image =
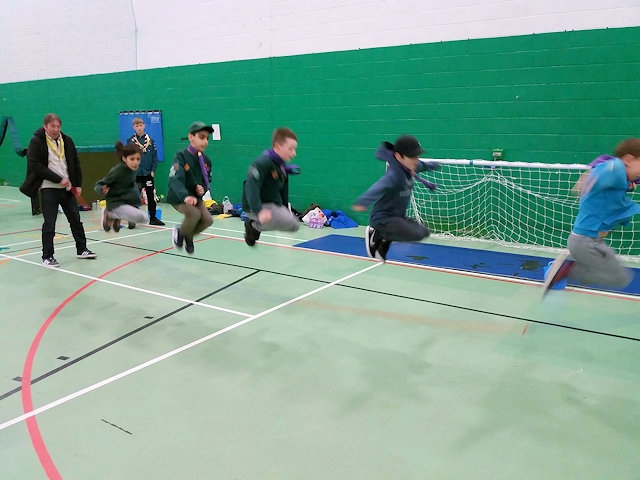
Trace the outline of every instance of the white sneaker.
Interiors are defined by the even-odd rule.
[[[174,226],[172,232],[172,243],[174,247],[178,249],[182,249],[183,248],[184,238],[180,232],[178,226]]]

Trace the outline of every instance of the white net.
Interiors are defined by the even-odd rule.
[[[420,159],[440,163],[438,170],[421,173],[422,177],[437,185],[436,191],[431,191],[419,182],[414,182],[414,191],[408,214],[428,226],[434,234],[487,240],[520,247],[564,248],[578,210],[579,197],[571,191],[582,174],[588,169],[587,165],[575,164],[570,165],[497,161],[446,159]],[[640,251],[634,244],[634,232],[640,230],[640,225],[633,221],[630,225],[612,232],[607,238],[611,246],[624,256],[638,255]]]

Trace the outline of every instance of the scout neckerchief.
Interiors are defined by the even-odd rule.
[[[143,152],[146,152],[151,143],[151,139],[148,134],[145,133],[144,135],[139,138],[144,139],[144,146],[138,139],[138,135],[134,133],[133,139],[134,143],[135,143],[141,148]]]
[[[419,181],[429,189],[433,191],[437,188],[437,185],[426,180],[419,176],[415,171],[416,170],[411,170],[408,168],[406,166],[396,159],[396,160],[403,170],[413,178],[418,180]]]
[[[210,185],[208,179],[209,175],[205,165],[203,156],[202,152],[198,151],[190,145],[186,148],[189,152],[198,157],[199,162],[201,170],[203,175],[205,186],[205,192],[210,190]]]
[[[64,142],[61,136],[56,140],[51,139],[48,135],[45,135],[47,144],[56,154],[61,160],[65,160],[65,155]]]
[[[273,162],[278,166],[279,166],[285,178],[287,177],[287,173],[285,161],[275,152],[273,148],[263,151],[263,155],[265,155],[272,159]],[[278,174],[276,170],[272,171],[272,176],[274,180],[278,178]]]

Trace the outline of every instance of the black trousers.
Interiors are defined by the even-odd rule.
[[[144,189],[146,194],[147,200],[148,209],[150,220],[156,218],[156,211],[157,205],[155,199],[155,192],[154,177],[149,174],[144,176],[137,176],[136,181],[138,185],[140,190]]]
[[[76,246],[77,254],[81,254],[86,248],[87,242],[83,225],[81,221],[77,203],[75,198],[71,192],[65,189],[51,188],[44,188],[40,190],[41,200],[41,207],[44,220],[42,228],[42,259],[48,258],[54,256],[54,243],[55,229],[58,212],[58,206],[60,205],[69,223]]]
[[[389,241],[410,242],[415,242],[420,241],[430,236],[430,230],[426,227],[420,224],[413,219],[401,217],[392,217],[371,226],[381,234],[384,239]]]

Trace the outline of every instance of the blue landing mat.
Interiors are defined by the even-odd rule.
[[[440,245],[425,243],[407,243],[393,242],[386,259],[405,263],[452,269],[477,273],[483,273],[507,277],[524,279],[542,282],[544,275],[544,268],[552,258],[541,257],[484,250]],[[296,245],[297,247],[367,257],[363,238],[332,234]],[[623,289],[599,288],[597,289],[634,295],[640,295],[640,269],[632,269],[634,273],[634,279],[628,286]]]

